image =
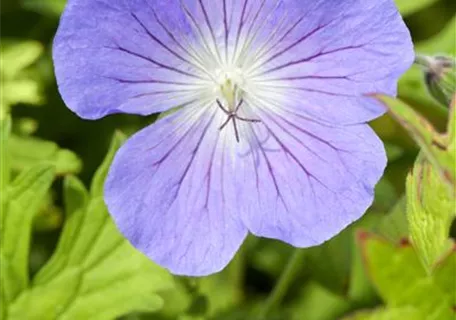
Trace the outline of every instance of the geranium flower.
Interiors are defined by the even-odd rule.
[[[119,229],[137,249],[175,274],[204,275],[217,272],[227,265],[249,232],[262,237],[278,239],[298,247],[319,245],[362,216],[373,200],[373,189],[383,172],[386,160],[383,144],[366,123],[384,113],[383,106],[364,95],[375,92],[395,95],[397,78],[411,65],[414,57],[410,36],[392,0],[70,0],[61,20],[54,46],[55,68],[60,91],[68,107],[84,119],[96,119],[115,112],[146,115],[181,107],[177,111],[135,134],[117,153],[105,184],[105,202]]]

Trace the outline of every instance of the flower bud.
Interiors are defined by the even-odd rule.
[[[454,58],[445,56],[422,56],[418,55],[416,58],[415,63],[423,67],[423,70],[425,74],[425,82],[428,89],[433,98],[446,106],[450,105],[453,96],[456,92],[456,63]]]

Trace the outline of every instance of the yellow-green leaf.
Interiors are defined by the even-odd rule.
[[[11,116],[7,116],[3,118],[0,118],[0,190],[6,190],[6,186],[8,185],[10,178],[10,159],[11,157],[8,151],[8,143],[10,135],[11,129]]]
[[[168,272],[154,263],[130,245],[128,241],[121,235],[107,211],[103,198],[99,192],[102,188],[105,173],[118,146],[117,135],[112,144],[113,146],[96,175],[98,179],[92,185],[92,193],[89,193],[78,179],[72,176],[66,176],[64,183],[64,194],[66,221],[56,250],[49,262],[39,271],[30,287],[9,307],[9,319],[47,320],[60,319],[86,319],[97,320],[114,319],[130,312],[153,312],[162,308],[163,300],[160,293],[174,288],[174,280]]]
[[[31,168],[23,172],[6,188],[1,190],[1,197],[0,232],[1,236],[0,247],[0,262],[1,276],[0,280],[1,292],[1,304],[2,308],[1,315],[5,315],[7,306],[27,287],[29,282],[28,267],[28,259],[33,218],[40,206],[54,178],[54,170],[52,166],[46,165],[40,165]]]
[[[455,200],[451,197],[447,191],[447,186],[442,180],[437,170],[425,159],[419,158],[412,171],[407,178],[407,216],[409,224],[409,229],[411,238],[425,266],[429,268],[444,251],[448,245],[448,241],[451,224],[456,214]]]
[[[442,134],[438,133],[434,127],[423,117],[416,112],[407,104],[395,98],[383,95],[376,96],[388,109],[390,114],[404,127],[419,146],[428,161],[437,168],[441,178],[447,182],[448,191],[453,192],[456,185],[456,174],[455,170],[456,164],[456,156],[453,152],[448,152],[447,140]]]
[[[120,132],[116,132],[113,137],[107,154],[103,162],[98,169],[93,178],[90,189],[92,196],[103,196],[103,186],[111,164],[117,151],[125,140],[126,138],[124,134]]]
[[[408,15],[412,14],[429,6],[436,2],[438,0],[395,0],[397,6],[399,10],[402,15]]]
[[[452,305],[452,296],[448,294],[424,268],[413,247],[408,243],[403,243],[396,245],[390,243],[382,239],[365,232],[360,238],[360,243],[363,253],[365,266],[372,282],[388,308],[396,308],[411,307],[417,309],[420,314],[424,315],[423,320],[444,319],[450,319],[454,315]]]
[[[350,316],[344,318],[341,320],[425,320],[424,315],[419,312],[416,308],[410,307],[402,307],[400,308],[384,308],[366,311],[361,311],[354,314]]]
[[[11,79],[15,77],[23,70],[28,67],[38,59],[43,52],[44,49],[41,43],[34,41],[28,41],[9,39],[2,40],[2,45],[0,49],[0,60],[2,67],[1,73],[3,79]]]
[[[78,173],[81,169],[82,163],[78,156],[69,150],[59,148],[57,144],[53,142],[31,137],[21,137],[14,135],[12,135],[9,140],[9,146],[8,144],[11,160],[11,168],[15,170],[19,171],[37,164],[50,164],[55,166],[56,174],[60,175],[70,173]]]

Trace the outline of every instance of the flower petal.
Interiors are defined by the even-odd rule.
[[[282,10],[287,17],[288,23],[262,51],[246,62],[250,67],[251,76],[263,91],[301,101],[300,107],[308,114],[332,123],[345,124],[363,123],[381,115],[385,110],[377,101],[359,98],[360,96],[376,92],[395,95],[397,82],[400,75],[410,67],[414,59],[413,46],[410,35],[392,0],[365,1],[361,0],[321,0],[304,2],[299,0],[285,0]],[[329,108],[338,104],[338,109],[328,113]],[[252,93],[259,88],[253,88]]]
[[[195,90],[205,86],[209,78],[186,44],[192,41],[191,28],[181,8],[179,0],[130,0],[126,1],[94,0],[70,0],[64,13],[54,43],[53,54],[56,74],[60,91],[68,107],[82,117],[92,119],[99,118],[112,113],[150,114],[186,104],[196,99],[201,90]]]
[[[247,231],[233,210],[234,189],[231,157],[224,145],[229,137],[226,132],[219,134],[219,127],[224,115],[216,109],[197,105],[177,112],[144,129],[129,139],[118,152],[109,173],[105,187],[105,200],[109,210],[119,228],[132,244],[154,261],[176,274],[199,276],[219,271],[229,262],[246,236]]]
[[[386,156],[381,142],[368,125],[338,126],[325,125],[287,111],[270,109],[261,113],[262,124],[254,127],[251,135],[257,140],[256,147],[249,153],[250,161],[241,162],[235,171],[238,188],[237,199],[238,209],[248,229],[256,235],[283,240],[300,248],[319,244],[337,234],[349,224],[362,216],[373,200],[375,183],[380,179],[386,164]]]

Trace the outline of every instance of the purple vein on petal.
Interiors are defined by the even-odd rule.
[[[263,0],[261,4],[256,12],[250,25],[246,32],[246,37],[251,34],[252,30],[252,29],[256,23],[257,20],[265,4],[266,0]],[[237,51],[237,47],[236,45],[236,50],[234,51],[233,56],[234,61],[237,61],[244,51],[247,40],[244,40],[242,47],[240,51],[239,58],[238,55]]]
[[[120,46],[113,47],[105,46],[105,48],[115,50],[121,51],[129,55],[142,59],[151,63],[159,67],[190,77],[202,80],[206,80],[196,75],[179,69],[175,67],[170,66],[157,61],[151,58],[146,56],[127,49]]]
[[[283,13],[279,23],[278,22],[277,27],[275,27],[273,32],[271,32],[270,36],[264,41],[263,45],[258,48],[248,59],[246,63],[244,64],[248,65],[252,64],[253,65],[271,50],[275,47],[276,44],[272,45],[271,44],[276,36],[280,33],[283,26],[287,24],[287,13]],[[270,48],[271,49],[266,49],[269,44]],[[267,53],[262,53],[265,49]]]
[[[145,79],[137,80],[123,79],[114,77],[106,76],[102,76],[108,79],[116,81],[121,83],[140,84],[145,84],[149,83],[154,84],[152,83],[168,84],[182,86],[197,86],[197,85],[189,83],[174,81],[170,81],[154,79]]]
[[[265,161],[266,161],[266,165],[271,178],[272,178],[276,192],[277,197],[279,197],[283,204],[284,208],[288,211],[289,211],[281,193],[280,190],[277,180],[276,176],[275,178],[273,167],[264,149],[260,147],[259,149],[263,156]],[[255,132],[252,133],[255,137],[257,143],[260,144],[260,140]]]
[[[214,31],[208,16],[206,9],[204,5],[203,0],[198,0],[204,16],[204,19],[209,30],[210,30],[210,34],[212,38],[215,50],[216,53],[220,61],[222,61],[219,50],[217,49],[219,48],[215,35]]]
[[[320,52],[311,56],[301,59],[293,61],[291,61],[273,68],[266,70],[259,74],[257,74],[254,76],[263,75],[293,66],[306,62],[309,62],[317,58],[336,53],[348,50],[359,49],[363,47],[365,45],[359,45],[357,46],[348,46],[340,48],[339,48],[325,52]]]
[[[238,58],[238,59],[242,61],[241,65],[245,65],[245,58],[244,56],[248,54],[251,49],[251,47],[254,42],[258,36],[263,27],[264,27],[272,16],[273,16],[277,9],[280,4],[280,0],[277,0],[274,7],[272,8],[263,20],[258,26],[255,31],[252,31],[255,24],[258,19],[258,17],[261,12],[263,7],[259,10],[256,17],[254,22],[252,22],[251,27],[247,33],[250,37],[245,39],[243,47]]]
[[[183,10],[188,21],[196,30],[199,35],[204,46],[207,51],[210,55],[214,54],[214,51],[209,44],[204,33],[201,28],[200,25],[190,11],[183,2],[183,0],[180,0],[182,10]],[[221,63],[220,55],[219,54],[217,55],[218,50],[216,47],[215,57],[219,58],[216,62]]]
[[[238,25],[235,42],[232,56],[233,61],[230,62],[233,63],[236,56],[240,38],[240,36],[245,25],[245,16],[246,10],[248,3],[249,0],[244,0],[244,3],[243,3],[241,15],[239,19]]]
[[[223,19],[224,29],[224,33],[225,53],[225,60],[227,63],[228,59],[228,45],[229,31],[227,13],[226,0],[223,0]]]
[[[151,39],[152,39],[167,51],[179,59],[198,69],[211,78],[211,74],[204,68],[203,68],[199,65],[187,59],[175,51],[165,44],[146,27],[142,21],[138,18],[136,14],[132,13],[131,14],[133,17],[143,29]]]
[[[161,20],[154,9],[152,9],[155,18],[157,22],[160,26],[165,32],[173,41],[177,46],[196,61],[198,62],[201,68],[203,68],[204,64],[204,59],[200,54],[190,43],[190,42],[185,35],[181,35],[183,39],[186,43],[188,49],[182,45],[180,41],[179,41],[174,33],[169,30],[169,29]],[[205,58],[208,59],[212,59],[211,54],[210,56],[206,50],[205,53]],[[189,51],[190,48],[192,52]],[[212,74],[211,77],[212,79]]]

